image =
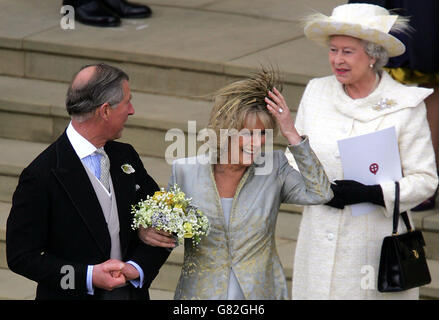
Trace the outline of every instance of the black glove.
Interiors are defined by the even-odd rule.
[[[325,204],[339,209],[343,209],[345,205],[358,204],[356,203],[369,202],[378,205],[385,206],[382,190],[380,185],[365,185],[356,181],[352,180],[337,180],[333,182],[336,184],[331,184],[331,188],[334,194],[333,199]]]
[[[346,204],[344,199],[343,199],[339,190],[341,188],[336,185],[337,184],[331,183],[331,185],[330,186],[333,192],[334,196],[330,201],[325,204],[327,205],[336,208],[340,209],[344,209],[345,205]]]

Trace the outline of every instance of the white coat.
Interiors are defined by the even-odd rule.
[[[336,140],[360,135],[395,126],[396,130],[403,173],[403,177],[400,181],[400,212],[414,207],[432,195],[438,184],[434,153],[431,141],[430,129],[426,117],[425,98],[432,93],[431,89],[404,86],[393,80],[387,73],[383,72],[379,85],[368,97],[353,100],[345,93],[341,84],[332,76],[311,80],[306,88],[298,110],[295,124],[299,134],[309,136],[310,143],[331,181],[343,179],[343,173]],[[341,210],[324,205],[312,206],[305,206],[303,213],[295,255],[292,294],[292,299],[417,299],[419,295],[419,288],[400,293],[379,293],[376,288],[380,253],[383,238],[391,234],[394,197],[394,182],[381,183],[386,207],[379,207],[373,212],[362,216],[352,217],[350,205]],[[390,99],[389,107],[377,111],[372,107],[376,105],[384,98]],[[404,230],[402,221],[399,226]],[[288,154],[290,162],[294,161]]]

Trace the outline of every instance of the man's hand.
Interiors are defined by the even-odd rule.
[[[162,231],[157,230],[151,227],[147,228],[140,227],[138,233],[139,238],[145,243],[151,246],[155,246],[167,248],[176,248],[176,241],[172,235],[172,234]]]
[[[125,267],[125,263],[121,261],[115,259],[111,259],[104,262],[93,267],[92,282],[93,286],[99,288],[110,291],[117,287],[122,285],[126,283],[126,278],[122,271]]]
[[[122,273],[125,277],[126,281],[130,281],[136,279],[140,277],[140,275],[137,269],[132,265],[128,263],[125,263],[125,264],[121,271]]]

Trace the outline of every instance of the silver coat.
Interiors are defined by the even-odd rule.
[[[208,217],[211,227],[209,235],[203,238],[198,246],[194,247],[190,240],[186,239],[185,246],[184,262],[174,299],[226,299],[231,268],[233,268],[246,299],[288,299],[287,285],[283,269],[275,246],[275,229],[280,203],[290,203],[306,205],[327,203],[333,196],[328,179],[319,161],[309,146],[308,138],[306,136],[301,144],[289,147],[296,160],[300,173],[289,165],[283,151],[275,151],[266,155],[272,155],[273,169],[266,175],[255,175],[255,169],[266,164],[253,164],[247,169],[238,186],[233,201],[229,224],[226,225],[219,195],[214,179],[213,165],[207,164],[204,157],[179,159],[173,163],[170,185],[176,183]],[[188,164],[195,160],[196,164]]]

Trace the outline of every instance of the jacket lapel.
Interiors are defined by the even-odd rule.
[[[120,166],[130,162],[123,156],[125,155],[117,150],[112,142],[108,142],[104,148],[110,160],[110,174],[112,179],[114,192],[116,197],[120,229],[119,236],[120,234],[120,240],[122,255],[123,258],[129,245],[131,225],[132,220],[131,217],[131,205],[134,204],[135,198],[135,181],[134,174],[125,174]]]
[[[73,205],[76,209],[98,245],[105,257],[109,257],[111,249],[111,241],[104,215],[92,185],[86,172],[81,162],[69,141],[65,132],[58,140],[56,148],[57,152],[57,169],[53,169],[54,174],[69,196]]]

